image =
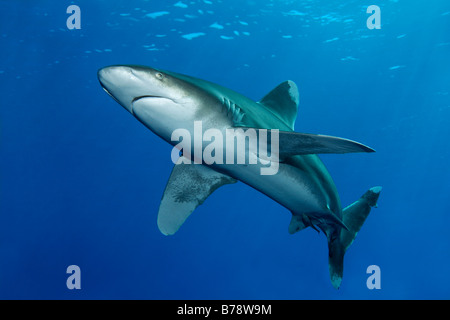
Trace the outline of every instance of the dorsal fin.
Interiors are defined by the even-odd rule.
[[[299,99],[299,95],[297,85],[292,81],[289,80],[282,83],[275,88],[271,91],[262,99],[258,102],[268,108],[271,111],[280,119],[284,122],[294,131],[294,126],[297,115]]]

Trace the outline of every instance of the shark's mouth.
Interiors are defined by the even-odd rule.
[[[150,95],[141,95],[143,96],[138,96],[134,98],[133,98],[131,102],[133,103],[141,99],[148,98],[157,98],[168,99],[168,98],[160,96]]]
[[[136,103],[138,105],[150,107],[164,107],[165,104],[169,103],[173,103],[173,100],[167,97],[160,96],[154,95],[141,95],[143,96],[138,96],[133,98],[131,101],[131,111],[134,116],[135,114]]]

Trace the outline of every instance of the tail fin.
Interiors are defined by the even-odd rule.
[[[382,187],[378,186],[370,189],[359,199],[355,202],[347,207],[343,211],[343,218],[344,224],[348,227],[348,231],[343,229],[341,231],[341,243],[345,250],[351,245],[364,222],[371,210],[371,207],[376,207],[378,198],[381,191]]]
[[[341,228],[339,235],[337,232],[327,235],[328,239],[329,255],[329,270],[332,283],[334,287],[338,289],[342,280],[343,270],[343,258],[346,251],[352,243],[371,210],[371,207],[376,207],[378,198],[382,188],[378,186],[370,189],[359,199],[355,202],[347,207],[343,211],[343,223],[347,226],[348,230]]]

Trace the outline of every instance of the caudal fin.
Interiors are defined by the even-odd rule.
[[[378,186],[370,189],[365,193],[362,197],[352,204],[346,207],[343,211],[343,220],[344,224],[348,227],[348,230],[341,229],[341,243],[345,250],[351,245],[370,212],[372,207],[376,207],[378,198],[383,187]]]
[[[355,202],[347,207],[343,211],[343,222],[348,230],[341,228],[340,230],[340,234],[335,233],[328,235],[329,259],[329,266],[330,276],[332,283],[335,288],[339,288],[342,280],[343,270],[343,258],[346,251],[352,243],[367,217],[370,212],[372,207],[376,207],[378,198],[382,188],[378,186],[370,189],[359,199]]]

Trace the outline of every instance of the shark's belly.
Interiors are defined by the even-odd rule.
[[[221,165],[219,170],[243,182],[268,196],[291,211],[298,214],[304,213],[325,214],[330,212],[330,197],[324,189],[314,171],[307,170],[303,170],[291,164],[280,163],[277,174],[271,175],[261,175],[261,165]]]
[[[258,138],[258,143],[254,145],[253,149],[246,145],[245,150],[239,149],[239,145],[231,144],[234,150],[231,164],[227,161],[229,157],[224,157],[222,164],[212,163],[213,168],[243,182],[268,196],[296,214],[309,214],[313,216],[325,216],[331,213],[341,218],[341,207],[336,188],[327,170],[316,154],[293,156],[278,163],[278,158],[276,159],[278,166],[275,175],[263,171],[273,164],[263,165],[264,161],[255,154],[256,149],[261,156],[261,142]],[[218,127],[225,140],[222,144],[222,154],[227,155],[229,151],[228,146],[228,137],[226,131],[229,127],[228,118],[216,118],[212,120],[203,122],[203,129]],[[235,131],[237,140],[246,141],[244,131]],[[246,164],[238,164],[237,154],[242,154]],[[209,141],[203,141],[202,150],[205,156],[205,149],[209,146]],[[256,157],[255,163],[251,164],[249,158]]]

